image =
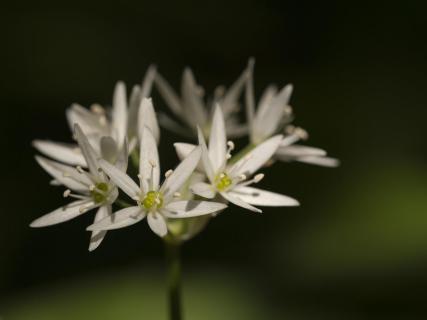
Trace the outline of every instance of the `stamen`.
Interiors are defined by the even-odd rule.
[[[254,183],[258,183],[259,182],[263,179],[265,175],[261,173],[256,175],[255,176],[253,180],[254,180]]]
[[[92,184],[92,185],[89,186],[89,190],[92,191],[94,191],[96,188],[96,186]]]
[[[290,105],[286,105],[284,108],[284,113],[287,115],[291,115],[293,113],[293,109]]]
[[[180,198],[182,196],[180,192],[175,192],[173,195],[174,198]]]
[[[68,189],[64,191],[63,196],[65,198],[66,198],[71,194],[71,190],[69,189]]]
[[[90,107],[91,111],[96,114],[100,115],[104,115],[105,114],[105,110],[101,105],[97,104],[92,104]]]

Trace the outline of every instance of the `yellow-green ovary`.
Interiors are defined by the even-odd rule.
[[[162,193],[155,191],[151,191],[147,192],[143,200],[142,201],[142,205],[147,209],[151,209],[154,207],[158,208],[162,207],[163,203],[163,197]]]
[[[224,173],[222,173],[218,175],[215,180],[216,187],[219,191],[223,191],[227,189],[232,183],[232,179],[226,174]]]
[[[91,195],[95,203],[100,203],[104,202],[107,198],[109,188],[107,183],[103,182],[99,183],[98,182],[95,186],[95,189],[91,191]]]

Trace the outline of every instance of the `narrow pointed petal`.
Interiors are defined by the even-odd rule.
[[[211,160],[214,172],[217,172],[226,162],[227,145],[226,136],[226,132],[225,128],[224,117],[221,107],[217,104],[215,107],[210,134],[209,143],[209,157]]]
[[[129,152],[127,139],[125,139],[125,142],[122,148],[122,150],[119,150],[116,162],[115,161],[115,166],[120,170],[125,173],[126,173],[128,165],[128,160]]]
[[[203,100],[200,88],[196,82],[195,78],[190,68],[186,68],[183,73],[182,88],[182,98],[184,103],[186,115],[186,121],[196,129],[197,125],[204,126],[207,121],[207,114]]]
[[[163,237],[167,234],[168,231],[166,222],[164,218],[161,214],[157,213],[149,213],[147,216],[147,221],[152,231],[158,235],[158,236]]]
[[[234,196],[239,198],[247,203],[254,205],[265,206],[274,206],[272,207],[281,206],[298,206],[299,202],[292,198],[284,195],[263,190],[251,187],[241,186],[236,186],[230,193]]]
[[[100,149],[102,158],[111,163],[114,164],[116,160],[118,154],[118,150],[116,142],[113,138],[106,136],[105,136],[101,138],[100,143]]]
[[[132,179],[118,168],[104,160],[100,160],[99,164],[102,169],[118,187],[126,193],[129,197],[133,198],[139,195],[140,191],[139,187]]]
[[[74,125],[77,124],[80,126],[85,134],[90,134],[94,132],[97,132],[101,134],[107,134],[106,127],[101,125],[100,116],[91,112],[91,111],[78,104],[74,104],[66,110],[66,114],[67,120],[72,131],[74,130]]]
[[[187,143],[174,143],[174,145],[177,155],[180,160],[182,160],[188,156],[188,155],[198,146],[193,144]]]
[[[87,166],[83,155],[77,145],[73,145],[65,144],[47,140],[35,140],[32,144],[38,151],[47,156],[53,159],[67,164],[74,165],[78,165],[83,167]]]
[[[215,172],[213,171],[212,164],[206,144],[203,134],[203,133],[200,128],[200,127],[197,128],[198,132],[198,140],[202,151],[202,155],[201,157],[203,164],[205,172],[210,181],[213,182],[214,180]]]
[[[249,65],[242,73],[239,77],[230,87],[227,91],[222,101],[221,105],[225,114],[232,112],[239,98],[246,83],[249,73]]]
[[[307,157],[301,157],[296,159],[296,161],[303,162],[309,164],[317,165],[325,167],[337,167],[340,165],[340,161],[338,159],[329,157],[309,156],[305,156]]]
[[[215,197],[216,192],[212,186],[213,185],[204,182],[201,182],[191,185],[190,190],[195,194],[202,197],[206,198],[211,199]]]
[[[194,217],[202,215],[214,213],[224,209],[228,206],[223,203],[207,201],[199,201],[191,200],[187,201],[177,201],[169,203],[165,208],[168,211],[166,215],[170,218],[185,218]]]
[[[88,211],[81,211],[80,209],[82,205],[89,206],[95,206],[94,202],[90,202],[85,200],[78,200],[55,210],[33,221],[30,225],[30,227],[36,228],[40,227],[44,227],[57,224],[68,221]]]
[[[164,113],[160,112],[159,114],[158,112],[158,121],[162,127],[172,132],[188,138],[193,138],[192,132],[187,128],[183,126]]]
[[[153,188],[157,190],[159,185],[160,175],[160,166],[157,145],[156,141],[150,129],[146,127],[142,131],[140,147],[140,152],[139,173],[142,175],[143,179],[150,180]]]
[[[99,168],[97,160],[99,156],[98,156],[93,148],[90,144],[87,138],[83,132],[78,124],[75,124],[74,133],[75,131],[75,136],[85,159],[90,172],[94,176],[100,178],[100,173],[99,175],[98,168]]]
[[[156,78],[157,69],[155,65],[150,65],[147,70],[142,83],[141,88],[141,98],[147,98],[151,96],[152,87],[154,82],[155,76]]]
[[[134,206],[132,207],[124,208],[101,220],[89,226],[87,229],[89,231],[113,230],[123,228],[134,224],[144,219],[146,214],[144,212],[139,206]]]
[[[292,146],[283,147],[279,147],[276,152],[276,155],[287,156],[291,158],[309,156],[326,156],[326,151],[319,148],[312,147],[299,145],[290,145]]]
[[[36,156],[35,158],[39,165],[48,173],[58,182],[66,187],[75,191],[80,192],[87,191],[89,185],[92,183],[85,175],[78,173],[76,169],[72,167],[55,162],[39,156]]]
[[[280,144],[282,139],[282,135],[277,135],[269,139],[259,145],[236,163],[231,169],[230,172],[234,177],[240,174],[251,175],[264,165],[273,155],[276,151]]]
[[[172,112],[177,116],[181,118],[183,118],[183,112],[181,103],[180,99],[176,93],[172,88],[168,82],[158,73],[155,76],[154,82],[161,95]]]
[[[249,128],[252,130],[253,126],[255,111],[255,101],[253,85],[253,76],[255,60],[253,58],[249,60],[248,65],[248,76],[246,80],[245,100],[246,104],[246,114]]]
[[[154,137],[158,144],[160,137],[160,131],[155,111],[152,102],[152,98],[142,98],[141,103],[139,107],[138,120],[138,131],[140,138],[144,128],[147,127],[151,130]]]
[[[228,201],[236,205],[254,212],[261,213],[262,213],[262,210],[255,207],[249,204],[238,197],[237,197],[230,193],[226,192],[220,192],[221,196]]]
[[[127,134],[127,105],[126,88],[124,83],[120,81],[116,85],[113,96],[112,117],[112,126],[115,132],[115,136],[118,146],[121,147]]]
[[[165,198],[171,197],[174,193],[178,191],[191,175],[199,162],[201,157],[201,151],[200,147],[196,147],[176,168],[170,176],[166,179],[161,188]]]
[[[92,251],[99,247],[99,246],[103,240],[107,232],[108,231],[100,230],[98,231],[92,231],[90,241],[89,247],[88,251]],[[112,209],[110,205],[105,205],[107,206],[101,206],[98,210],[95,216],[94,220],[94,224],[108,217],[111,219]]]

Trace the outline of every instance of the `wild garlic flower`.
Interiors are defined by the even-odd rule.
[[[64,193],[64,197],[77,199],[76,200],[49,213],[33,221],[30,225],[32,227],[43,227],[58,224],[72,219],[93,209],[98,208],[94,221],[99,221],[105,219],[110,219],[112,210],[111,204],[115,201],[118,195],[118,189],[108,178],[105,174],[99,171],[98,155],[91,145],[78,124],[75,124],[75,135],[89,171],[84,170],[78,166],[77,168],[59,163],[36,155],[37,162],[54,178],[56,182],[68,188]],[[94,231],[91,236],[89,250],[91,251],[97,248],[105,236],[106,231]],[[117,170],[122,171],[126,171],[127,165],[127,151],[124,151],[116,163]]]
[[[137,143],[139,130],[146,126],[150,127],[155,135],[158,142],[160,133],[154,110],[150,99],[147,99],[150,93],[155,73],[155,68],[150,66],[144,79],[142,86],[134,86],[128,104],[126,93],[126,85],[122,82],[118,82],[115,87],[113,97],[113,101],[111,110],[105,108],[98,104],[93,104],[89,110],[78,104],[74,104],[66,111],[66,115],[70,128],[73,130],[76,123],[80,126],[94,149],[98,154],[102,150],[101,146],[102,138],[107,136],[112,138],[115,144],[116,156],[120,153],[124,146],[126,138],[130,141],[130,151]],[[55,160],[72,165],[86,166],[85,160],[81,151],[77,145],[61,143],[48,140],[35,140],[32,145],[39,151],[45,155]]]
[[[254,60],[250,59],[248,68],[249,74],[246,84],[245,101],[246,99],[246,110],[248,121],[250,142],[254,145],[258,145],[272,136],[283,131],[285,135],[275,154],[276,159],[288,162],[291,161],[297,161],[329,167],[335,167],[339,165],[339,161],[333,158],[327,157],[327,152],[321,149],[302,145],[295,145],[296,142],[308,139],[308,134],[304,129],[296,127],[291,124],[294,118],[293,110],[289,103],[293,89],[291,84],[284,86],[279,92],[274,85],[268,86],[263,93],[255,110],[255,103],[253,81]]]
[[[201,130],[199,128],[199,143],[202,149],[202,161],[208,182],[200,182],[191,186],[192,192],[204,198],[212,199],[218,194],[228,201],[241,207],[257,212],[263,212],[252,205],[267,206],[296,206],[300,204],[294,199],[287,196],[267,191],[252,187],[250,185],[257,183],[265,176],[262,174],[257,174],[250,179],[251,176],[267,163],[276,151],[282,140],[282,135],[277,135],[265,141],[246,154],[239,160],[233,164],[229,162],[234,145],[231,141],[227,142],[226,135],[224,118],[221,107],[217,105],[215,109],[209,141],[209,149],[207,146]],[[178,155],[182,157],[196,147],[189,144],[175,143]]]
[[[157,147],[155,139],[150,129],[145,128],[141,138],[139,172],[140,185],[139,186],[127,175],[106,161],[101,160],[100,165],[103,171],[131,198],[136,201],[136,205],[118,211],[113,214],[112,219],[107,218],[97,222],[87,228],[92,231],[111,230],[126,227],[136,223],[147,217],[148,224],[154,233],[161,237],[167,236],[168,230],[167,219],[187,218],[214,213],[226,208],[226,204],[206,201],[179,200],[180,196],[177,192],[192,174],[201,157],[201,151],[199,147],[195,148],[177,167],[174,171],[170,170],[166,172],[164,183],[160,187],[160,167]]]
[[[243,91],[248,74],[246,69],[227,91],[224,86],[218,86],[215,90],[212,98],[205,103],[204,97],[205,93],[203,88],[198,85],[192,72],[189,68],[185,68],[182,78],[181,93],[180,97],[170,85],[161,75],[157,74],[154,82],[161,95],[172,113],[179,119],[179,123],[163,113],[159,115],[159,122],[167,129],[185,136],[197,137],[197,125],[201,128],[204,135],[208,138],[211,125],[211,122],[214,106],[219,103],[223,110],[226,120],[226,125],[227,131],[230,137],[240,137],[247,133],[247,125],[239,123],[238,114],[240,108],[239,99]]]

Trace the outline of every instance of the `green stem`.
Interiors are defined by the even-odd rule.
[[[117,205],[123,208],[126,208],[128,207],[135,206],[121,199],[116,199],[115,202]]]
[[[175,241],[170,241],[166,240],[165,243],[166,255],[166,259],[168,278],[168,291],[169,313],[169,320],[182,320],[181,295],[181,272],[180,249],[180,243]]]

